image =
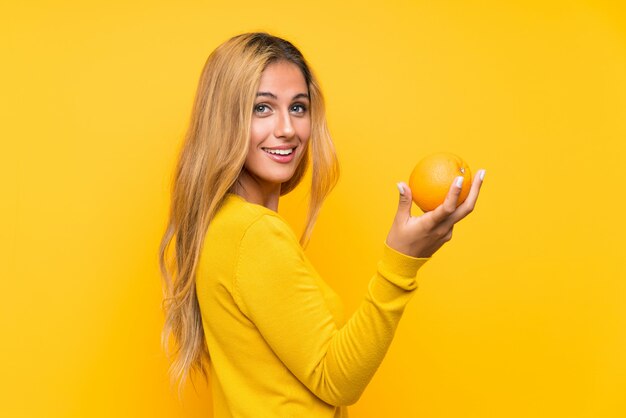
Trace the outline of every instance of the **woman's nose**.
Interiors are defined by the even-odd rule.
[[[285,113],[279,113],[277,116],[274,135],[277,137],[286,137],[288,138],[294,136],[295,130],[291,119],[291,115],[287,112]]]

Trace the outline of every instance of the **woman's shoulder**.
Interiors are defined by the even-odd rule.
[[[228,229],[230,233],[235,233],[242,236],[247,235],[270,233],[272,232],[293,235],[293,232],[287,222],[276,212],[261,205],[248,202],[242,197],[236,194],[228,193],[225,197],[221,206],[211,223],[215,227],[220,230]]]
[[[237,195],[227,194],[209,225],[204,241],[201,259],[201,271],[217,271],[223,266],[232,266],[234,258],[238,257],[243,249],[255,251],[268,251],[272,246],[281,245],[286,248],[298,248],[298,242],[288,223],[276,212],[263,206],[251,203]]]

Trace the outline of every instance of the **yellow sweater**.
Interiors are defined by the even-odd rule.
[[[415,278],[417,271],[428,259],[410,257],[395,251],[385,244],[376,274],[370,280],[365,300],[347,321],[343,317],[342,304],[338,296],[322,279],[307,259],[292,229],[279,214],[260,205],[249,203],[238,195],[228,194],[208,229],[198,269],[196,288],[208,348],[211,356],[210,375],[215,418],[348,417],[347,406],[357,401],[384,358],[406,305],[417,287]]]

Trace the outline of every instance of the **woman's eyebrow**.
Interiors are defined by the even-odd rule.
[[[272,99],[277,100],[278,98],[277,96],[270,92],[257,92],[256,97],[262,96],[271,97]],[[300,93],[296,95],[291,99],[294,100],[300,98],[304,98],[309,99],[309,95],[305,93]]]

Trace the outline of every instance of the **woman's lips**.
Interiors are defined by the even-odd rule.
[[[295,148],[297,148],[298,147],[293,147],[291,153],[287,155],[274,154],[274,153],[269,152],[267,148],[262,148],[264,152],[268,157],[277,162],[282,163],[288,163],[293,160],[293,159],[295,155]],[[277,149],[279,148],[275,148],[273,149]]]

